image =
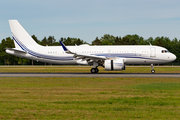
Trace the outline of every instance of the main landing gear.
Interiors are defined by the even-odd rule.
[[[153,64],[151,64],[151,73],[154,74],[155,72]]]
[[[100,72],[99,71],[98,67],[97,69],[98,65],[97,61],[93,61],[93,68],[91,69],[91,73],[94,73],[92,74],[96,73]]]
[[[98,73],[99,71],[100,70],[96,67],[97,68],[92,68],[91,71],[91,73]]]

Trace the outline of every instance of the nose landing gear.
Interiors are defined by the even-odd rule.
[[[153,64],[151,64],[151,73],[154,74],[155,72]]]

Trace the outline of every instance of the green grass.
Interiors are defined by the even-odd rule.
[[[180,89],[180,83],[151,83],[149,84],[137,85],[133,88],[144,90],[176,90]]]
[[[180,78],[20,78],[4,78],[0,78],[0,119],[110,119],[108,120],[117,119],[180,119]]]
[[[21,73],[90,73],[90,68],[91,70],[92,66],[0,66],[0,73],[5,73],[9,72],[14,73],[20,72]],[[127,65],[126,70],[122,71],[105,71],[104,68],[100,67],[98,67],[99,69],[99,73],[151,73],[151,67],[149,66],[128,66]],[[180,73],[180,67],[176,66],[175,67],[173,66],[155,66],[155,69],[156,73]]]

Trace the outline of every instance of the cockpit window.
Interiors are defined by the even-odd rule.
[[[162,53],[168,53],[170,51],[166,50],[162,50]]]

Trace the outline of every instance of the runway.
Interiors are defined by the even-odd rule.
[[[97,74],[85,73],[0,73],[0,77],[99,77],[112,78],[116,78],[121,77],[119,78],[125,77],[129,77],[146,78],[180,78],[180,73],[157,73],[153,74],[149,73],[119,73],[121,74],[117,73],[101,73]]]

